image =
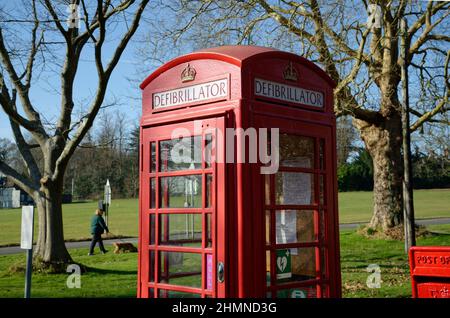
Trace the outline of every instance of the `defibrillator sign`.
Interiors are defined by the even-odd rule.
[[[291,254],[290,249],[284,249],[280,250],[276,250],[276,263],[277,275],[277,279],[283,279],[290,278],[292,277],[291,266]]]

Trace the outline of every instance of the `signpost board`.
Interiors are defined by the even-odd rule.
[[[107,179],[104,192],[104,199],[103,203],[105,207],[105,221],[107,226],[108,226],[109,212],[109,207],[111,203],[111,188],[110,186],[109,179]]]
[[[27,263],[26,270],[25,289],[24,298],[30,298],[31,285],[32,263],[33,236],[34,214],[34,206],[23,206],[22,209],[21,237],[21,243],[20,248],[27,250]]]

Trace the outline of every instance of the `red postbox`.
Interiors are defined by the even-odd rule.
[[[422,247],[411,247],[409,252],[410,262],[410,271],[412,286],[412,294],[413,298],[450,298],[450,247],[434,246],[435,247],[424,246]]]
[[[140,86],[143,91],[143,109],[141,123],[140,168],[138,297],[283,297],[306,298],[341,296],[337,202],[335,117],[333,113],[333,82],[326,73],[314,64],[299,56],[269,48],[250,46],[226,46],[202,50],[176,58],[157,69]]]

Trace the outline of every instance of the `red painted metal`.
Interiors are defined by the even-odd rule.
[[[308,297],[341,297],[337,203],[335,118],[333,112],[333,81],[316,65],[297,55],[268,48],[249,46],[227,46],[199,51],[176,58],[157,69],[140,86],[143,91],[143,109],[141,123],[141,159],[140,168],[138,297],[171,297],[170,292],[194,293],[202,297],[280,297],[301,292]],[[226,144],[225,128],[245,128],[279,128],[281,133],[314,138],[314,160],[312,168],[280,167],[279,172],[311,173],[313,182],[313,201],[306,205],[276,204],[276,186],[275,175],[264,176],[260,173],[261,163],[224,163],[226,151],[237,150],[244,149],[248,153],[248,145],[241,145],[241,138],[236,138],[234,149],[218,150]],[[203,159],[200,168],[190,170],[160,171],[159,141],[170,139],[173,129],[186,129],[185,136],[202,135],[202,154],[205,147],[205,136],[213,130],[213,153],[223,160],[208,167]],[[168,220],[169,214],[201,214],[202,243],[200,247],[172,245],[163,245],[160,241],[160,214]],[[279,210],[310,210],[313,214],[315,240],[306,242],[276,244],[276,217]],[[314,249],[314,273],[309,279],[277,283],[276,250],[288,248]],[[161,177],[201,175],[202,193],[200,208],[168,208],[168,188],[159,182]],[[197,102],[188,98],[185,103],[153,109],[153,94],[178,89],[186,91],[196,85],[225,80],[228,86],[227,94]],[[255,94],[255,78],[284,85],[323,93],[324,104],[322,108]],[[195,277],[193,273],[183,270],[170,274],[169,257],[162,262],[162,251],[195,253],[201,256],[201,283],[190,286],[172,284],[171,280],[184,277]],[[196,70],[195,79],[183,82],[180,75],[189,65]],[[150,171],[150,142],[155,142],[157,170]],[[206,206],[206,175],[212,175],[211,206]],[[287,67],[295,68],[299,80],[285,79],[284,72]],[[150,207],[150,178],[155,180],[155,208]],[[211,215],[211,228],[212,246],[207,246],[207,215]],[[216,280],[218,263],[224,263],[224,282]],[[320,167],[319,146],[324,141],[324,167]],[[270,240],[266,245],[266,210],[270,220],[268,236]],[[169,238],[170,225],[165,221],[164,237]],[[267,202],[265,184],[266,177],[270,184]],[[212,290],[208,288],[209,273],[212,269]],[[208,254],[212,255],[212,268],[205,268],[211,263],[207,261]],[[160,198],[167,200],[165,209],[160,206]],[[193,131],[199,121],[202,125],[200,131]],[[154,226],[150,228],[150,215],[154,215]],[[324,181],[324,189],[318,184],[322,177]],[[150,236],[155,237],[155,244],[150,244]],[[150,252],[154,252],[154,258],[150,260]],[[185,239],[184,244],[194,243]],[[161,279],[163,272],[166,280]]]
[[[412,285],[412,294],[413,298],[450,298],[450,247],[446,246],[424,246],[418,247],[416,246],[411,248],[409,252],[410,270]]]

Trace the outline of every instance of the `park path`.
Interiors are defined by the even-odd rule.
[[[416,220],[416,224],[421,225],[429,225],[450,224],[450,218],[436,218],[432,219],[426,219]],[[24,251],[18,246],[14,246],[10,247],[0,247],[0,255],[6,255],[24,253]],[[137,245],[137,238],[127,238],[125,239],[111,239],[103,240],[104,244],[109,247],[111,252],[111,245],[115,242],[129,242]],[[68,249],[75,248],[88,248],[90,244],[90,241],[82,241],[78,242],[66,242],[66,246]],[[340,230],[355,229],[364,224],[366,224],[367,223],[363,222],[358,223],[340,224]],[[96,249],[98,253],[98,246]]]

